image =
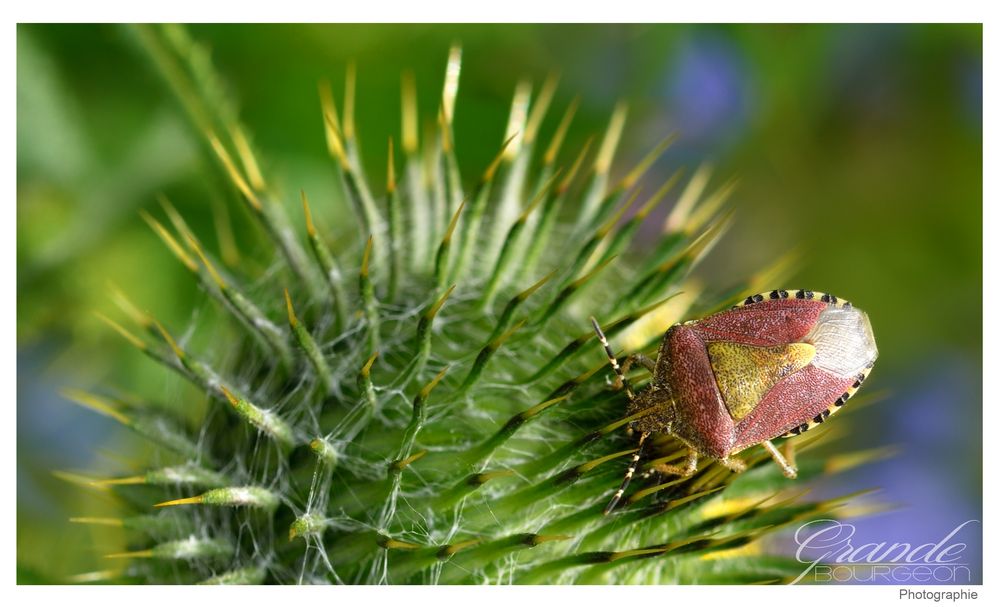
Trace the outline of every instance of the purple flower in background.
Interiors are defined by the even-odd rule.
[[[981,131],[982,125],[983,68],[981,59],[969,58],[963,58],[957,70],[959,82],[958,84],[961,100],[960,108],[963,113],[964,122],[972,129]]]
[[[751,85],[746,66],[735,46],[727,40],[716,36],[706,37],[691,38],[682,43],[668,74],[665,91],[672,122],[677,126],[683,139],[695,146],[711,146],[718,150],[718,146],[730,144],[741,136],[746,127],[750,113],[749,102]]]

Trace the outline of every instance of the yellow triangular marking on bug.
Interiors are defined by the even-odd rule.
[[[729,342],[712,342],[706,347],[721,395],[733,419],[739,421],[751,412],[775,383],[809,364],[817,353],[813,344],[797,343],[771,347],[759,347]]]

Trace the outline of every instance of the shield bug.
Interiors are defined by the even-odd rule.
[[[671,326],[663,336],[655,362],[641,353],[627,356],[621,368],[596,319],[591,320],[616,375],[615,387],[626,389],[629,416],[641,414],[630,426],[640,432],[638,446],[622,483],[604,512],[609,513],[621,498],[642,456],[643,446],[650,434],[669,434],[687,445],[687,458],[682,465],[661,465],[653,468],[660,473],[690,476],[696,473],[699,455],[713,458],[732,470],[741,472],[746,465],[734,455],[760,443],[789,478],[797,476],[790,442],[781,453],[771,440],[797,435],[825,421],[855,393],[867,377],[878,355],[868,315],[833,295],[805,290],[775,290],[749,297],[729,310]],[[633,392],[625,375],[633,364],[641,364],[653,374],[649,387],[638,393]]]

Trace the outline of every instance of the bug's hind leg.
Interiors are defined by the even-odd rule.
[[[625,358],[621,367],[621,372],[622,376],[626,376],[630,369],[635,364],[639,364],[652,373],[655,371],[655,361],[644,354],[640,353],[636,353]],[[621,377],[617,377],[611,386],[616,390],[621,390],[624,386]]]
[[[795,444],[794,441],[787,440],[783,443],[781,451],[787,462],[793,469],[797,471]]]
[[[777,465],[781,468],[785,477],[792,479],[796,478],[797,472],[795,465],[794,447],[790,441],[786,441],[783,446],[784,454],[776,448],[772,442],[769,440],[761,443],[774,460]]]
[[[690,477],[697,471],[698,457],[698,452],[693,449],[689,448],[685,462],[683,466],[667,464],[658,464],[652,467],[652,470],[663,475],[674,475],[682,477]]]

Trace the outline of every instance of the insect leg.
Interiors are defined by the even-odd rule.
[[[594,329],[602,345],[614,371],[617,377],[616,384],[620,383],[624,388],[630,401],[634,398],[634,394],[626,378],[608,341],[596,319],[592,316],[590,319]]]
[[[793,469],[797,469],[796,458],[795,442],[787,440],[782,444],[782,452],[787,462]]]
[[[746,463],[740,459],[727,457],[719,460],[719,463],[734,472],[740,473],[746,470]]]
[[[622,497],[630,482],[634,474],[638,464],[642,456],[644,444],[650,433],[648,432],[641,432],[638,445],[636,452],[633,455],[629,467],[621,484],[611,500],[605,508],[602,514],[607,515],[613,510]]]
[[[769,453],[776,463],[782,469],[784,476],[793,480],[797,475],[797,471],[794,465],[794,454],[791,447],[785,447],[787,452],[791,457],[787,459],[773,444],[770,440],[761,443]],[[786,441],[785,445],[791,445]]]
[[[622,364],[621,369],[621,375],[626,376],[633,365],[637,363],[641,365],[651,373],[655,372],[655,361],[644,354],[640,353],[628,355]],[[613,386],[616,389],[621,389],[623,386],[621,379],[619,377]]]

